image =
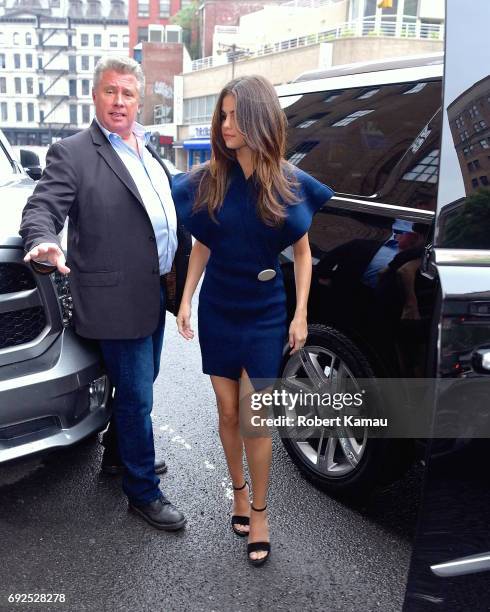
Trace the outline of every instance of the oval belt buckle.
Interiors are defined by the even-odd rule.
[[[265,269],[261,271],[260,271],[257,276],[258,280],[263,281],[268,281],[273,279],[276,275],[276,271],[273,269]]]

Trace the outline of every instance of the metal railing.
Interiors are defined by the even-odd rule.
[[[342,23],[335,27],[320,32],[262,45],[254,49],[249,49],[246,54],[225,54],[197,59],[192,62],[192,71],[197,71],[241,60],[287,51],[292,49],[314,45],[342,38],[357,37],[390,37],[432,40],[443,40],[444,34],[444,24],[427,23],[410,16],[406,16],[401,20],[397,21],[393,18],[383,16],[380,20],[373,16],[359,20]]]

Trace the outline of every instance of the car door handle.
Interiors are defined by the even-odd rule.
[[[490,375],[490,347],[486,346],[475,350],[472,354],[471,363],[473,368],[475,372],[482,374]]]
[[[479,554],[463,557],[431,566],[432,572],[438,576],[443,577],[451,577],[481,572],[486,571],[490,571],[490,552],[487,553]]]

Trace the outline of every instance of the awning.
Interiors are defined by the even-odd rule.
[[[187,140],[183,142],[184,149],[191,150],[211,150],[210,139],[190,139],[192,140]]]

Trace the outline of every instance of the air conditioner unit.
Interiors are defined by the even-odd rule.
[[[160,25],[148,25],[148,42],[157,42],[161,43],[165,42],[165,30],[164,26]]]
[[[182,43],[182,27],[177,25],[167,25],[165,28],[165,42],[170,43]]]

